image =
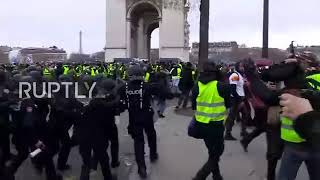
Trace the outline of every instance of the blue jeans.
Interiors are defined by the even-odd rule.
[[[319,180],[320,178],[320,151],[315,151],[310,149],[304,150],[299,149],[285,145],[284,153],[282,159],[278,180],[295,180],[299,169],[302,163],[305,162],[309,175],[309,179],[312,180]]]

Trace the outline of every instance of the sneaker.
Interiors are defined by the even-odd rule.
[[[143,179],[146,179],[147,177],[147,173],[145,168],[139,168],[138,172],[139,176]]]
[[[244,141],[244,140],[243,138],[240,142],[245,152],[248,152],[248,143]]]
[[[164,118],[166,117],[162,114],[159,114],[159,118]]]
[[[224,138],[225,140],[230,141],[236,141],[237,139],[230,134],[226,134]]]

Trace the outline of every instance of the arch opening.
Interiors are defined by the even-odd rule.
[[[156,6],[149,2],[145,1],[140,1],[134,5],[129,9],[128,14],[130,22],[130,34],[129,32],[130,37],[128,37],[130,41],[130,56],[133,58],[150,59],[151,43],[151,35],[154,30],[159,27],[159,21],[161,16],[160,11]]]

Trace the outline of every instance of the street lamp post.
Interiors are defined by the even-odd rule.
[[[263,43],[262,54],[262,58],[268,58],[269,56],[268,50],[269,46],[269,42],[268,44],[269,38],[269,0],[264,0],[264,4],[263,17]]]
[[[199,67],[198,67],[200,71],[202,70],[204,62],[207,62],[208,60],[208,52],[209,28],[209,18],[210,0],[201,0],[200,11],[200,33],[199,52]]]

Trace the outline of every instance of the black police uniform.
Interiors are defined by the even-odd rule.
[[[115,119],[116,111],[116,107],[118,106],[120,98],[115,96],[112,95],[108,96],[96,97],[90,101],[89,105],[84,108],[84,113],[82,118],[79,124],[79,142],[80,146],[79,150],[82,157],[83,162],[81,175],[80,180],[88,180],[90,171],[91,163],[92,151],[94,152],[95,156],[99,162],[102,170],[103,175],[105,180],[111,180],[112,177],[109,165],[109,158],[107,150],[109,144],[108,139],[110,139],[112,135],[111,134],[112,129]]]
[[[131,80],[124,86],[120,89],[120,93],[123,100],[126,104],[129,112],[129,122],[128,131],[134,140],[134,147],[135,151],[136,161],[138,165],[138,172],[141,177],[146,178],[146,167],[144,155],[145,154],[144,149],[144,132],[146,133],[150,150],[150,160],[153,162],[158,159],[157,146],[157,136],[155,131],[153,118],[154,112],[152,108],[150,103],[153,95],[159,96],[166,93],[160,91],[166,88],[161,89],[161,85],[145,83],[141,78],[136,80]]]
[[[68,159],[72,146],[76,144],[75,140],[71,137],[69,135],[69,130],[75,123],[80,117],[80,113],[79,113],[82,108],[82,103],[81,103],[74,98],[67,98],[63,95],[65,94],[62,90],[60,93],[55,95],[54,102],[52,103],[52,107],[50,117],[52,119],[55,121],[56,136],[58,139],[60,143],[60,149],[57,164],[58,169],[61,170],[66,170],[70,168],[70,167],[67,163]]]
[[[118,167],[120,165],[119,158],[119,143],[118,128],[114,120],[110,122],[111,127],[110,130],[110,135],[108,141],[110,142],[111,150],[111,167],[114,168]],[[117,87],[116,81],[106,78],[100,79],[102,80],[97,81],[99,87],[98,88],[104,89],[104,93],[106,94],[110,93],[119,98],[117,91],[118,85]],[[114,104],[116,105],[112,108],[115,110],[114,115],[120,115],[120,113],[124,111],[123,107],[120,106],[120,104]],[[95,154],[93,154],[92,163],[92,168],[93,170],[97,170],[98,160]],[[109,115],[106,119],[109,121]],[[115,118],[110,118],[113,119],[114,119]]]
[[[25,99],[21,102],[20,113],[20,117],[17,121],[15,127],[14,140],[16,148],[18,153],[16,157],[12,159],[6,169],[6,175],[7,179],[14,179],[14,175],[17,170],[21,165],[27,158],[30,150],[32,151],[38,149],[35,146],[39,140],[44,143],[45,147],[39,155],[32,159],[34,164],[37,169],[41,172],[44,166],[45,169],[47,180],[53,180],[62,179],[61,175],[57,175],[53,161],[53,157],[56,153],[58,149],[57,143],[54,137],[54,131],[53,127],[52,122],[42,118],[42,113],[39,108],[39,106],[34,99]],[[38,103],[41,100],[37,100]]]
[[[10,129],[9,115],[9,108],[10,102],[8,98],[8,94],[7,89],[3,86],[1,86],[0,89],[0,178],[2,174],[2,171],[7,160],[9,160],[10,156],[10,137],[9,139],[11,128]]]

